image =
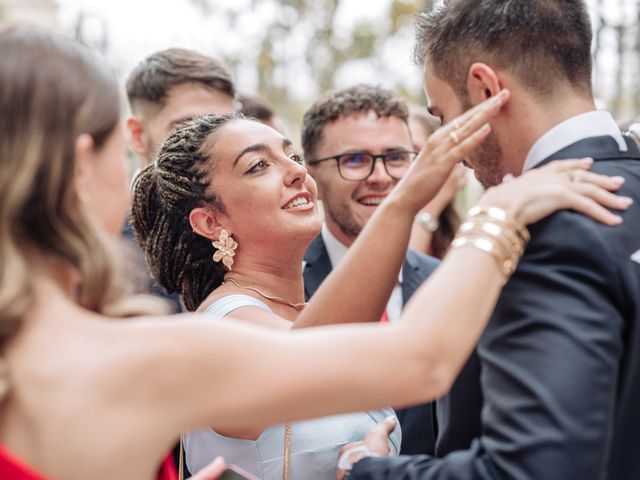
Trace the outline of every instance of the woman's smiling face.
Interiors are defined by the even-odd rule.
[[[233,234],[241,246],[256,242],[283,246],[283,240],[299,239],[308,243],[320,232],[321,222],[316,212],[317,190],[315,182],[307,172],[301,157],[296,152],[291,142],[272,128],[254,121],[241,119],[229,122],[213,135],[208,147],[213,172],[209,188],[215,191],[225,207],[225,212],[219,215],[219,219]]]

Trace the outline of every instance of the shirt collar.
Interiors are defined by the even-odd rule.
[[[324,243],[331,263],[333,267],[337,266],[342,260],[348,251],[348,247],[339,241],[329,230],[326,224],[327,223],[323,223],[321,234]]]
[[[321,233],[322,239],[325,245],[332,267],[335,268],[340,263],[347,253],[348,247],[338,240],[329,230],[326,223],[323,223]],[[398,283],[402,285],[403,277],[402,268],[399,273]]]
[[[612,136],[618,144],[620,151],[626,152],[628,147],[618,126],[610,113],[605,111],[591,111],[570,118],[560,123],[544,134],[534,143],[527,155],[523,168],[523,173],[534,167],[553,154],[579,141],[596,136]]]

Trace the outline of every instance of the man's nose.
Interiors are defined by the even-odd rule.
[[[392,182],[393,178],[389,176],[384,165],[382,158],[378,158],[374,160],[374,168],[371,174],[366,180],[369,183],[383,183]]]

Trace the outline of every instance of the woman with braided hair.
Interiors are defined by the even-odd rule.
[[[165,142],[155,163],[141,173],[134,190],[133,225],[154,279],[171,292],[179,292],[189,310],[201,312],[215,320],[230,315],[232,319],[281,330],[342,322],[365,322],[379,319],[400,270],[411,228],[411,219],[434,195],[455,163],[483,139],[488,130],[485,121],[508,100],[508,91],[499,96],[457,120],[459,127],[452,125],[435,134],[426,151],[413,165],[396,163],[392,168],[409,170],[392,195],[391,202],[382,205],[372,219],[375,233],[368,232],[327,280],[330,286],[318,292],[305,307],[303,292],[302,260],[309,243],[318,235],[321,225],[315,210],[316,188],[290,141],[270,127],[235,115],[209,116],[195,119],[178,128]],[[186,433],[183,438],[188,468],[195,472],[218,455],[263,479],[298,478],[335,479],[336,459],[341,446],[393,412],[386,410],[327,417],[264,428],[262,423],[230,429],[214,422],[213,427]],[[397,426],[390,439],[390,452],[398,452],[399,434]],[[558,176],[556,165],[542,176],[568,181],[566,174]],[[411,203],[402,205],[402,215],[397,210],[397,197],[411,197]],[[281,382],[266,381],[266,386],[278,390]],[[546,196],[543,185],[536,183],[537,193]],[[427,312],[435,314],[437,307],[430,303]],[[371,168],[390,168],[375,164]]]
[[[435,398],[446,389],[478,339],[505,277],[492,256],[471,246],[454,249],[432,281],[421,290],[400,324],[386,327],[364,325],[322,328],[304,332],[284,333],[206,318],[201,315],[124,317],[149,308],[113,289],[115,275],[109,236],[117,235],[124,220],[129,197],[124,168],[125,143],[119,118],[117,88],[110,70],[89,51],[70,40],[32,28],[12,28],[0,32],[0,324],[0,478],[87,480],[156,479],[159,465],[180,432],[212,424],[225,431]],[[570,193],[579,187],[568,184],[568,171],[555,168],[499,188],[485,198],[485,203],[504,208],[515,221],[532,222],[562,206],[585,209],[608,223],[614,217]],[[408,213],[420,207],[401,189],[387,208],[395,214],[381,212],[354,253],[356,259],[378,253],[382,256],[372,268],[382,273],[398,260],[386,242],[400,242]],[[163,201],[172,214],[190,219],[202,233],[207,216],[197,217],[198,208],[212,209],[216,201],[200,199],[194,212],[177,210],[176,198]],[[450,145],[415,163],[411,187],[425,180],[424,170],[443,162]],[[350,287],[329,279],[322,295],[349,303],[341,292]],[[581,172],[585,180],[614,189],[615,181]],[[204,182],[213,170],[198,172],[186,165],[183,171],[192,171],[191,182]],[[603,203],[622,207],[620,200],[598,189]],[[546,202],[536,202],[530,189],[549,193]],[[231,194],[218,199],[232,216]],[[365,272],[351,271],[352,278],[364,285]],[[388,240],[378,242],[382,229],[390,229]],[[173,478],[176,472],[166,468],[163,479]],[[308,315],[323,316],[312,304]],[[215,134],[205,144],[215,149]],[[473,286],[483,281],[482,296]],[[233,121],[218,132],[243,123]],[[586,164],[573,164],[573,169],[586,169]],[[205,261],[195,254],[189,261]],[[457,298],[449,294],[455,283]]]
[[[195,120],[176,130],[164,144],[154,165],[142,172],[136,181],[132,218],[137,237],[143,248],[152,276],[168,291],[180,293],[188,310],[199,310],[214,318],[221,318],[231,313],[238,319],[275,328],[289,328],[304,305],[302,290],[301,254],[321,228],[315,210],[316,188],[289,141],[280,136],[273,138],[274,129],[235,115],[226,115]],[[186,465],[190,471],[198,471],[219,455],[262,479],[301,478],[305,472],[313,472],[313,479],[334,479],[336,474],[336,460],[340,446],[363,434],[378,422],[395,415],[392,409],[347,414],[270,427],[263,431],[260,427],[225,430],[207,428],[184,435]],[[250,144],[226,157],[236,159],[230,169],[242,173],[239,180],[223,177],[225,165],[211,163],[204,146],[210,143],[221,147],[235,133],[246,139],[265,139],[256,146]],[[283,180],[269,173],[269,150],[274,141],[287,160],[285,175],[294,187],[282,189]],[[395,454],[399,452],[401,439],[399,426],[391,436],[390,447]],[[265,287],[280,278],[284,288]],[[221,225],[217,222],[228,215],[234,216]],[[242,225],[251,225],[250,231],[243,232]],[[291,459],[283,462],[283,449]],[[263,258],[269,258],[272,268],[267,267]],[[207,175],[207,165],[212,167],[213,175]],[[219,178],[222,192],[210,184],[218,185]],[[229,145],[240,145],[235,138]],[[236,239],[240,246],[235,256]],[[289,244],[282,249],[282,240]]]

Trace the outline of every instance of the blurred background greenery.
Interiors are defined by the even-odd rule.
[[[285,120],[295,138],[302,113],[321,92],[361,82],[379,84],[396,90],[412,102],[424,104],[420,68],[411,62],[414,16],[432,5],[433,0],[176,0],[160,2],[144,0],[0,0],[0,16],[5,21],[25,20],[43,24],[66,33],[101,51],[113,65],[122,82],[138,61],[155,51],[172,46],[192,48],[223,60],[233,70],[240,92],[258,95],[268,100]],[[626,123],[640,114],[640,0],[588,0],[594,26],[595,90],[601,107],[611,110],[620,122]]]

